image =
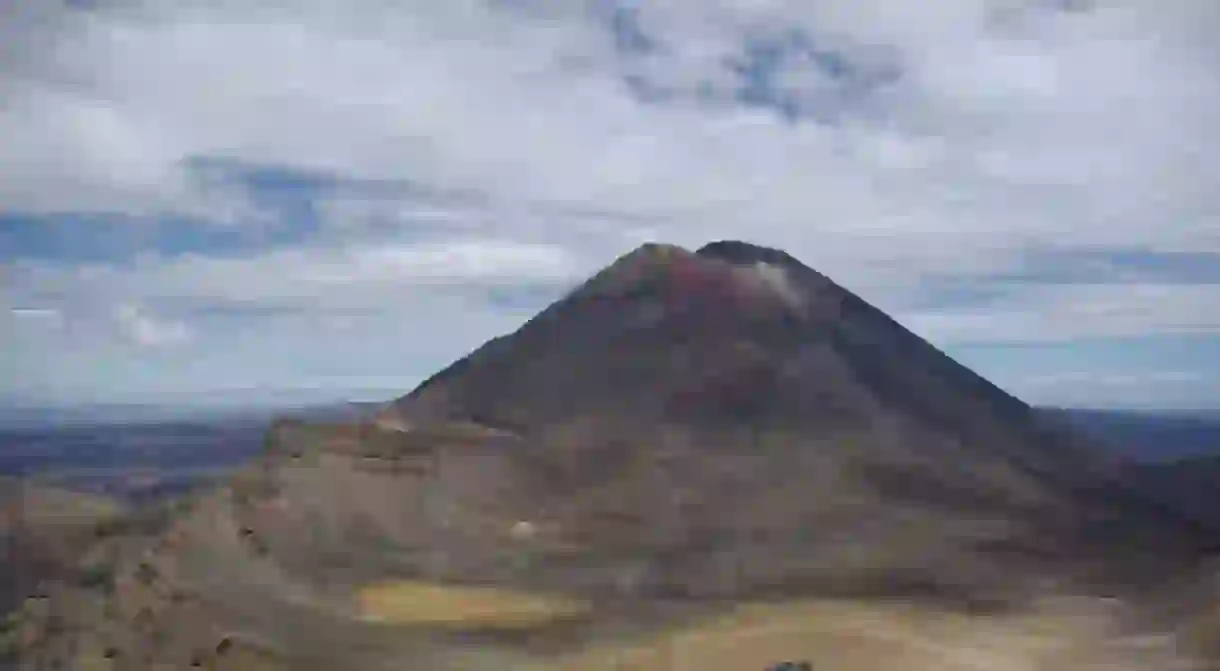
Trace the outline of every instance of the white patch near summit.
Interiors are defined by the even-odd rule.
[[[760,280],[764,286],[776,293],[791,307],[795,308],[800,306],[803,302],[803,295],[790,279],[786,271],[783,267],[758,261],[749,269],[756,280]]]

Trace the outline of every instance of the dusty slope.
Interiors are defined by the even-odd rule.
[[[485,457],[513,452],[505,442],[484,453],[473,426],[437,427],[419,443],[421,436],[337,426],[291,428],[273,448],[288,450],[247,471],[232,486],[198,499],[156,546],[130,560],[101,592],[61,588],[42,612],[42,626],[23,655],[29,669],[58,658],[70,668],[188,668],[196,662],[209,668],[356,669],[602,669],[623,656],[633,669],[755,668],[795,654],[824,663],[860,663],[876,669],[954,668],[1083,669],[1121,661],[1130,669],[1173,669],[1133,655],[1131,648],[1159,660],[1184,654],[1172,640],[1140,637],[1164,632],[1163,622],[1139,623],[1086,598],[1046,612],[1036,603],[1009,612],[961,614],[945,586],[921,600],[883,573],[853,567],[875,593],[869,602],[827,601],[827,584],[793,584],[764,601],[722,591],[738,582],[711,581],[712,599],[661,589],[646,560],[665,540],[620,532],[590,537],[597,520],[562,510],[523,515],[533,497],[500,488],[510,461]],[[885,563],[867,553],[837,561]],[[481,440],[516,440],[490,431]],[[719,649],[724,640],[738,641],[732,652]]]
[[[0,586],[0,610],[7,611],[42,579],[58,575],[69,569],[76,558],[92,541],[99,526],[121,515],[124,511],[120,502],[103,497],[0,476],[0,574],[4,582]]]

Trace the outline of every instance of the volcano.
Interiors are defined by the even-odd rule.
[[[386,407],[379,419],[384,425],[411,426],[461,420],[518,432],[535,448],[537,463],[549,465],[550,488],[576,498],[555,504],[574,509],[588,477],[603,478],[624,460],[665,461],[673,475],[660,491],[702,491],[723,543],[738,552],[775,552],[805,567],[832,565],[830,582],[843,586],[840,562],[806,557],[839,545],[817,542],[780,552],[768,544],[781,536],[791,543],[805,530],[836,530],[858,549],[911,536],[908,523],[927,525],[902,552],[878,551],[906,568],[959,559],[957,548],[1007,549],[1028,559],[1080,555],[1076,540],[1115,532],[1129,554],[1143,531],[1154,534],[1143,546],[1166,547],[1188,523],[1145,502],[1119,481],[1109,460],[1066,432],[1048,426],[1026,405],[950,358],[859,297],[784,252],[737,241],[719,241],[692,252],[672,245],[646,245],[624,256],[508,336],[493,340]],[[717,493],[738,492],[740,506],[715,502]],[[930,569],[926,573],[963,579],[970,571]],[[686,565],[676,571],[688,582],[698,571]],[[787,585],[792,577],[776,568],[775,584]],[[773,526],[774,536],[750,527]]]
[[[717,242],[692,253],[673,246],[647,245],[626,255],[509,336],[496,339],[431,378],[389,408],[383,418],[417,423],[455,417],[524,428],[547,426],[585,416],[612,417],[640,425],[678,423],[693,428],[780,429],[803,432],[819,438],[896,428],[931,431],[956,442],[989,441],[986,452],[1036,460],[1040,441],[1030,439],[1035,426],[1027,406],[950,359],[869,304],[782,252],[736,242]]]
[[[259,668],[388,668],[409,659],[416,668],[610,668],[554,661],[551,655],[604,640],[642,636],[749,602],[805,612],[810,599],[905,599],[938,608],[1009,610],[1040,596],[1130,589],[1188,565],[1198,553],[1198,529],[1148,503],[1123,484],[1114,465],[1067,432],[1041,422],[1028,406],[965,368],[857,296],[782,251],[723,240],[696,250],[650,243],[623,256],[510,334],[494,339],[363,421],[328,425],[280,422],[268,437],[266,453],[225,487],[194,497],[140,558],[118,566],[110,591],[89,601],[74,587],[61,590],[73,605],[68,643],[40,648],[40,664],[65,650],[130,664],[225,665],[238,658]],[[749,660],[759,670],[777,660]]]

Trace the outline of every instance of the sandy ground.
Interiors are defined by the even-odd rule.
[[[470,629],[522,629],[543,626],[589,614],[590,605],[580,600],[493,587],[456,587],[416,581],[400,581],[375,585],[359,590],[357,596],[361,616],[367,621],[378,623]]]
[[[1112,636],[1105,614],[1085,607],[1011,618],[964,617],[858,603],[812,601],[783,604],[740,606],[731,614],[667,632],[643,643],[610,646],[596,645],[568,658],[521,667],[539,671],[631,669],[665,671],[722,671],[761,670],[784,660],[808,660],[814,668],[887,671],[1039,671],[1157,669],[1192,668],[1176,660],[1171,648],[1138,650],[1140,642]]]
[[[506,646],[473,645],[445,657],[447,669],[510,669],[517,671],[759,671],[784,660],[808,660],[815,669],[862,671],[1099,671],[1196,669],[1177,652],[1170,637],[1153,634],[1134,635],[1119,630],[1117,605],[1103,600],[1082,598],[1048,601],[1029,613],[981,616],[936,611],[911,604],[829,600],[737,604],[673,626],[629,636],[594,637],[571,650],[555,654],[537,654]],[[501,627],[544,627],[582,610],[580,604],[523,592],[446,587],[416,583],[374,585],[362,593],[365,615],[385,625],[396,624],[409,628],[441,626],[451,631],[467,628],[472,631]]]

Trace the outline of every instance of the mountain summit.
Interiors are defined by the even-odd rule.
[[[785,253],[740,242],[716,242],[693,253],[678,247],[648,244],[628,253],[507,337],[498,338],[427,381],[393,407],[405,415],[439,413],[473,414],[505,422],[562,419],[592,394],[590,409],[602,413],[615,409],[600,405],[609,400],[634,406],[626,412],[663,411],[681,387],[696,388],[714,380],[723,391],[730,377],[742,383],[767,384],[839,385],[831,396],[845,397],[879,381],[862,374],[865,367],[887,377],[930,375],[969,394],[979,392],[1001,413],[1023,414],[1025,406],[943,356],[934,356],[927,345],[868,304]],[[804,375],[800,367],[815,364],[823,366],[819,382]],[[777,392],[765,399],[768,407],[789,398]],[[806,418],[816,407],[802,407],[799,414]],[[827,375],[859,378],[851,383]],[[877,357],[902,357],[901,361],[881,361]],[[877,388],[871,396],[895,392]],[[849,405],[866,403],[862,397]]]
[[[617,418],[631,425],[678,425],[688,429],[784,430],[820,438],[852,436],[859,441],[920,442],[928,459],[940,448],[1039,465],[1075,457],[1062,447],[1044,446],[1028,406],[949,358],[863,300],[784,252],[732,240],[711,243],[693,253],[674,246],[645,245],[627,254],[509,336],[497,338],[436,375],[390,407],[384,415],[411,423],[459,418],[517,427],[546,427],[584,417]]]

